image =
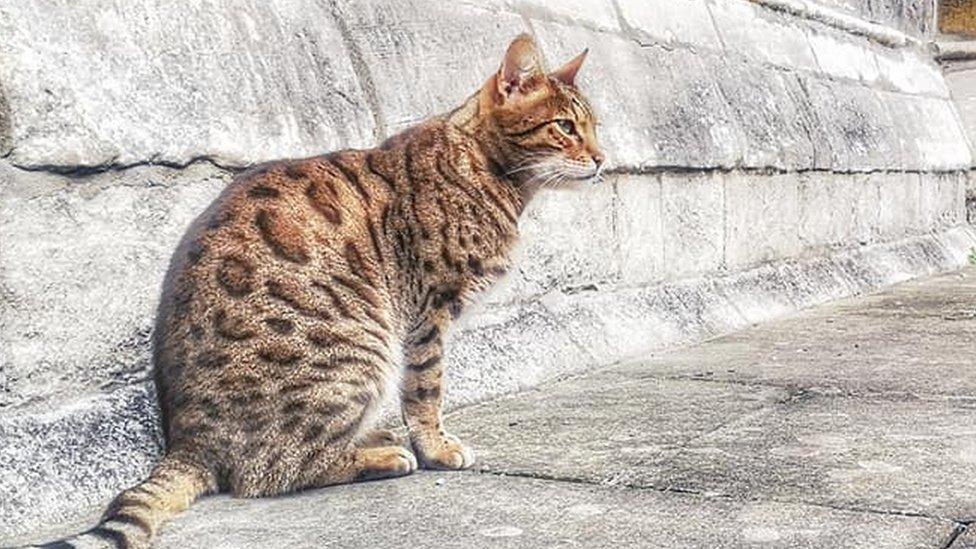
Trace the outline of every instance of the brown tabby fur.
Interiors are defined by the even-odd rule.
[[[549,183],[597,177],[603,158],[596,145],[593,113],[572,82],[586,52],[554,73],[546,74],[532,38],[522,34],[511,44],[499,72],[462,106],[387,140],[378,149],[342,151],[315,158],[272,162],[243,173],[190,228],[174,258],[164,286],[155,335],[155,374],[169,448],[147,481],[120,494],[101,525],[84,534],[128,547],[145,547],[164,519],[183,509],[201,494],[225,489],[241,497],[266,496],[363,479],[405,475],[418,467],[461,470],[474,464],[471,451],[443,429],[441,419],[443,338],[467,302],[508,270],[520,213],[537,188]],[[402,410],[416,458],[388,432],[369,430],[381,402],[400,385]]]

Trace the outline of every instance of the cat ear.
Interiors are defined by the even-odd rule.
[[[552,72],[550,76],[563,83],[570,86],[574,86],[575,79],[576,75],[580,68],[588,53],[588,47],[579,55],[558,69]]]
[[[519,95],[524,95],[532,91],[532,89],[543,81],[544,71],[541,56],[532,37],[523,33],[514,39],[509,46],[497,75],[497,91],[503,101]]]

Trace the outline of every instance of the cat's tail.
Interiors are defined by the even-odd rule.
[[[76,536],[39,546],[50,549],[70,549],[104,548],[137,549],[148,548],[151,540],[162,523],[187,508],[200,496],[216,489],[216,479],[212,471],[168,453],[154,469],[147,480],[119,494],[108,508],[97,526]]]

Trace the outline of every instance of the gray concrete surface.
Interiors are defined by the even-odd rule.
[[[479,462],[473,471],[458,473],[423,472],[407,478],[311,491],[294,496],[254,501],[209,497],[164,528],[158,547],[420,547],[952,547],[972,547],[972,534],[963,529],[976,518],[976,369],[970,353],[976,346],[976,266],[960,271],[901,284],[874,295],[835,302],[693,346],[675,349],[459,410],[446,419],[450,429],[478,449]]]
[[[970,352],[976,347],[976,267],[964,271],[898,286],[874,296],[841,301],[688,348],[673,350],[464,411],[453,421],[480,449],[485,462],[495,470],[560,479],[727,496],[736,499],[802,502],[831,507],[968,520],[976,517],[976,365]]]

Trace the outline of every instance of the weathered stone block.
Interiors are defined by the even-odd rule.
[[[618,251],[623,285],[634,286],[660,280],[665,272],[664,253],[664,230],[661,199],[661,182],[659,176],[631,176],[624,175],[613,178],[617,193],[616,246]]]
[[[731,318],[722,315],[736,313],[726,308],[722,297],[709,283],[701,284],[679,282],[647,288],[631,288],[612,291],[591,291],[568,295],[550,295],[542,302],[570,335],[585,349],[598,358],[612,356],[622,358],[638,355],[667,345],[700,338],[722,328]]]
[[[223,0],[204,5],[193,3],[59,0],[52,2],[4,2],[0,9],[0,76],[12,115],[10,132],[11,162],[20,165],[72,168],[108,164],[125,165],[148,161],[184,164],[199,156],[211,156],[226,164],[242,165],[283,156],[306,156],[341,147],[365,145],[373,140],[373,119],[339,30],[325,5],[293,0],[272,3]]]
[[[731,269],[738,269],[777,259],[795,256],[800,250],[798,221],[799,217],[798,178],[796,174],[760,175],[733,173],[725,177],[726,220],[725,233],[725,263]]]
[[[765,63],[796,69],[816,71],[818,67],[813,51],[803,29],[803,23],[744,0],[729,0],[718,2],[710,2],[709,7],[717,29],[728,51],[743,55],[756,62]]]
[[[720,269],[724,262],[725,228],[724,222],[725,212],[725,185],[721,176],[715,172],[698,175],[684,176],[662,175],[662,216],[664,235],[664,258],[665,272],[670,276],[676,277],[705,274]]]
[[[874,50],[878,65],[880,83],[896,91],[907,93],[929,95],[948,99],[949,93],[942,73],[928,55],[915,49],[907,48],[896,49],[879,47],[875,47]]]
[[[921,227],[919,179],[918,174],[904,173],[874,174],[873,179],[878,186],[880,209],[878,232],[881,238],[887,240],[896,239],[917,233]]]
[[[592,284],[605,284],[617,281],[620,276],[620,266],[617,257],[613,226],[614,214],[613,187],[607,184],[587,184],[576,189],[541,191],[528,206],[519,223],[522,236],[519,274],[537,294],[558,288],[569,289]]]
[[[821,71],[831,76],[850,79],[863,82],[870,85],[876,83],[879,78],[879,67],[870,43],[866,38],[853,36],[847,33],[822,25],[809,25],[807,35]]]
[[[853,174],[851,178],[852,196],[852,206],[854,210],[854,225],[852,233],[853,240],[862,245],[875,241],[880,236],[880,222],[882,206],[879,185],[879,181],[885,174]]]
[[[920,230],[925,231],[940,231],[966,222],[965,207],[965,186],[967,182],[967,176],[965,172],[929,174],[920,174],[920,198],[919,213]]]
[[[509,42],[526,28],[520,16],[505,12],[492,13],[469,5],[415,0],[396,2],[373,0],[341,3],[337,9],[341,24],[351,44],[351,54],[361,73],[368,76],[367,93],[382,133],[390,135],[433,115],[445,112],[461,104],[481,87],[490,75],[497,71]]]
[[[826,247],[842,246],[850,243],[856,230],[855,218],[857,209],[856,191],[852,176],[822,172],[807,172],[799,176],[798,185],[799,215],[799,242],[808,252],[817,251],[823,252]]]
[[[803,91],[795,77],[769,68],[763,68],[730,59],[708,63],[713,70],[709,71],[721,90],[729,108],[735,116],[743,137],[741,167],[775,167],[783,169],[803,169],[826,166],[830,156],[821,140],[815,139],[818,123],[810,99]]]
[[[957,114],[951,102],[947,100],[882,92],[881,97],[885,100],[895,122],[901,140],[907,144],[907,150],[914,153],[901,163],[906,167],[924,171],[939,171],[965,169],[972,165],[972,154],[964,131],[961,127]]]
[[[612,0],[564,0],[557,2],[553,2],[545,0],[507,0],[514,10],[531,17],[537,17],[608,31],[619,31],[620,27],[615,9]]]
[[[596,62],[584,67],[580,76],[580,86],[591,99],[601,119],[600,138],[613,166],[678,166],[699,167],[732,166],[742,154],[741,133],[714,80],[714,60],[708,60],[685,49],[640,48],[630,40],[552,23],[534,22],[533,26],[544,50],[550,57],[561,59],[575,55],[583,44],[591,46],[590,58]]]
[[[814,3],[847,12],[851,15],[870,21],[893,27],[910,34],[923,36],[936,30],[934,24],[937,0],[877,0],[873,1],[855,0],[807,0]]]
[[[965,70],[946,71],[945,79],[948,86],[952,91],[953,103],[960,117],[961,124],[971,143],[976,143],[976,67]]]
[[[830,146],[831,158],[830,166],[837,171],[866,170],[882,167],[899,167],[913,160],[916,155],[912,150],[906,151],[899,132],[887,110],[876,92],[863,86],[805,77],[801,77],[801,81],[815,107],[819,120]]]
[[[191,220],[203,210],[228,180],[227,173],[202,163],[182,171],[163,168],[139,168],[94,176],[81,180],[20,171],[0,163],[3,197],[0,206],[0,278],[3,306],[2,339],[8,355],[3,365],[8,387],[0,396],[0,404],[9,405],[60,394],[77,395],[107,384],[122,384],[145,377],[148,366],[149,337],[161,282],[175,245]],[[46,187],[61,188],[36,197],[26,192]]]
[[[642,0],[616,0],[624,21],[642,43],[678,43],[721,50],[722,45],[715,28],[705,0],[652,1]]]
[[[0,483],[4,496],[0,501],[0,539],[27,533],[43,524],[73,521],[95,510],[104,508],[121,489],[146,477],[161,449],[162,443],[156,410],[155,393],[146,382],[80,398],[62,399],[18,410],[5,410],[0,416]]]
[[[447,387],[448,406],[455,407],[502,394],[524,390],[552,377],[577,372],[594,364],[595,356],[578,345],[560,321],[539,302],[535,302],[486,308],[478,315],[466,316],[451,336],[446,355]]]
[[[969,171],[965,191],[965,196],[966,218],[969,223],[976,225],[976,171]]]

